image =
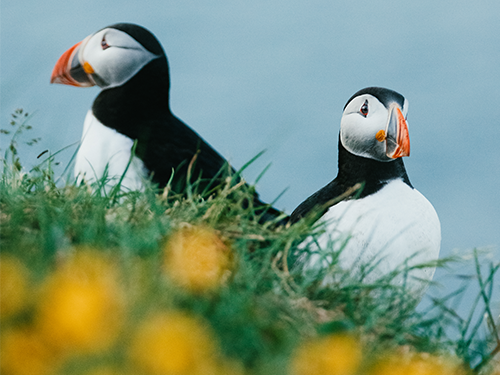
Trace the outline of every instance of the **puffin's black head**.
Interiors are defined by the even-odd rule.
[[[150,31],[143,27],[139,25],[128,23],[118,23],[102,29],[102,30],[111,28],[125,32],[133,38],[138,42],[146,49],[150,52],[158,56],[165,55],[164,51],[161,45],[157,39]]]
[[[128,81],[147,65],[154,61],[159,68],[158,75],[167,76],[168,82],[168,64],[162,47],[154,35],[142,26],[126,23],[119,23],[102,29],[87,37],[64,53],[57,62],[52,73],[51,83],[58,83],[82,87],[88,87],[97,85],[104,89],[121,86]]]
[[[405,156],[409,156],[410,150],[408,127],[406,120],[408,102],[401,94],[388,89],[376,87],[369,87],[359,91],[350,98],[345,106],[341,121],[340,140],[345,149],[355,155],[381,161],[390,161]]]

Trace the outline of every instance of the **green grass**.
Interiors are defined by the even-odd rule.
[[[203,319],[213,333],[219,355],[234,364],[236,373],[269,374],[289,374],[297,348],[309,339],[339,333],[350,333],[359,340],[363,354],[363,368],[367,368],[384,353],[398,353],[401,349],[457,358],[466,373],[487,374],[491,372],[500,349],[499,322],[491,311],[493,287],[498,281],[498,264],[490,263],[477,251],[472,252],[477,274],[469,282],[478,284],[480,292],[470,303],[470,315],[462,318],[455,312],[457,302],[464,293],[463,288],[433,302],[423,311],[414,309],[417,303],[405,289],[391,284],[394,273],[369,285],[336,267],[337,283],[324,287],[317,279],[304,277],[297,256],[308,251],[296,247],[307,234],[320,231],[321,227],[306,221],[290,227],[278,227],[260,224],[252,206],[244,208],[243,202],[251,197],[252,189],[244,185],[235,186],[230,177],[213,194],[197,195],[195,189],[187,196],[180,196],[166,190],[157,192],[150,188],[143,192],[124,192],[117,189],[105,194],[102,180],[90,186],[84,184],[77,186],[68,175],[56,176],[52,168],[58,155],[49,155],[30,171],[24,171],[17,149],[24,132],[29,130],[29,116],[18,110],[13,116],[12,138],[5,152],[0,187],[0,221],[1,255],[18,259],[27,271],[28,295],[17,310],[2,319],[2,331],[29,329],[36,326],[45,283],[65,260],[89,248],[111,259],[120,272],[119,282],[126,301],[125,324],[115,342],[101,351],[75,352],[58,362],[56,374],[81,374],[103,365],[121,369],[127,364],[128,346],[136,329],[153,311],[181,311]],[[230,250],[231,265],[220,287],[203,292],[194,292],[176,284],[163,269],[165,245],[178,228],[203,226],[211,228]],[[440,267],[453,267],[457,259],[438,261]]]

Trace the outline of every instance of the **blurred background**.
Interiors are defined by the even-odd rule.
[[[79,140],[85,115],[99,91],[96,87],[85,89],[49,84],[52,68],[61,54],[88,35],[108,25],[119,22],[137,23],[151,30],[161,42],[168,56],[171,78],[171,109],[238,168],[262,150],[267,152],[243,174],[252,183],[268,163],[273,164],[256,186],[264,201],[271,202],[284,190],[288,189],[274,206],[289,213],[306,198],[333,179],[337,172],[337,140],[343,105],[354,92],[369,85],[392,88],[404,95],[410,103],[408,117],[411,141],[411,157],[404,159],[412,184],[431,201],[440,216],[442,227],[442,255],[463,254],[474,248],[486,249],[492,258],[500,260],[500,115],[500,2],[491,0],[475,2],[458,0],[451,5],[430,0],[377,2],[365,0],[354,2],[266,0],[243,1],[239,0],[187,1],[151,0],[147,2],[92,0],[81,3],[56,0],[36,1],[3,0],[1,4],[1,128],[9,128],[10,114],[18,107],[32,113],[30,137],[42,137],[37,145],[21,148],[21,160],[26,167],[37,164],[36,156],[47,148],[53,153]],[[458,285],[447,270],[439,270],[434,278],[445,286],[431,289],[431,294],[442,296]],[[61,174],[75,150],[75,146],[58,155]],[[467,267],[453,269],[452,274],[473,273],[472,259]],[[2,153],[8,138],[2,136]],[[461,308],[467,310],[467,297]]]

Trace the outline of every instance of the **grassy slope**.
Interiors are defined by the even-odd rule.
[[[16,153],[16,141],[27,128],[25,115],[18,111],[12,127],[17,131],[5,156],[1,182],[0,214],[2,269],[2,373],[51,373],[72,374],[95,373],[208,373],[303,374],[306,367],[313,373],[334,373],[345,365],[350,373],[391,373],[381,370],[384,362],[405,359],[407,364],[419,360],[431,362],[437,357],[442,370],[451,363],[465,373],[489,373],[494,353],[499,350],[498,329],[489,309],[491,290],[498,267],[492,264],[485,275],[478,277],[482,293],[471,303],[473,315],[465,319],[458,317],[449,306],[456,295],[434,303],[428,311],[417,313],[412,295],[390,285],[392,275],[370,286],[333,265],[339,281],[330,287],[321,286],[316,279],[304,278],[295,257],[299,240],[313,231],[322,230],[306,222],[288,228],[259,225],[252,207],[242,208],[241,202],[252,194],[245,186],[233,186],[230,179],[214,194],[201,197],[194,192],[184,198],[166,191],[156,194],[151,190],[125,193],[115,190],[107,194],[98,183],[93,186],[69,184],[59,186],[51,169],[52,156],[28,173],[23,171]],[[73,311],[76,300],[93,309]],[[173,329],[176,333],[162,347],[159,343]],[[350,358],[354,364],[342,364],[342,358]],[[322,338],[340,339],[332,344]],[[157,322],[152,329],[147,326],[149,321]],[[421,351],[431,356],[414,356]],[[339,358],[331,363],[324,358]],[[183,354],[192,359],[182,361]],[[342,341],[346,336],[354,341]],[[29,359],[22,356],[30,352]]]

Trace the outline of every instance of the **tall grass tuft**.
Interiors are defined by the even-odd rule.
[[[476,271],[474,279],[480,290],[475,300],[469,302],[471,314],[464,318],[455,313],[456,300],[464,293],[463,287],[443,298],[433,300],[424,311],[415,308],[418,302],[404,286],[395,286],[390,280],[409,270],[403,268],[370,284],[342,269],[334,261],[327,271],[335,274],[335,283],[326,284],[305,274],[300,264],[309,256],[307,250],[298,246],[303,238],[322,229],[319,225],[305,221],[293,226],[262,225],[253,206],[242,203],[252,201],[252,188],[229,176],[222,185],[209,192],[197,193],[195,185],[187,195],[176,195],[167,188],[159,192],[151,185],[142,192],[103,189],[107,181],[78,184],[69,177],[55,175],[53,167],[57,155],[46,155],[42,163],[28,171],[24,170],[17,149],[24,132],[29,131],[28,116],[19,109],[13,116],[13,128],[1,132],[13,134],[2,160],[0,212],[1,342],[1,372],[7,374],[374,374],[499,374],[498,355],[500,351],[499,322],[493,311],[492,295],[499,267],[475,250],[471,255]],[[438,267],[452,267],[455,258],[438,261]]]

